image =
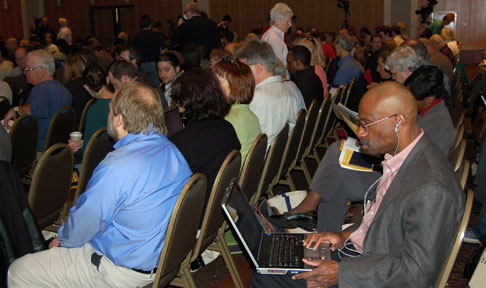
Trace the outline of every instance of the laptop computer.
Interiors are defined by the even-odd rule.
[[[234,229],[238,238],[255,266],[258,274],[285,275],[289,273],[294,274],[309,271],[316,267],[306,265],[302,260],[303,258],[308,259],[315,259],[330,260],[330,247],[329,243],[321,243],[317,249],[305,248],[302,242],[305,238],[307,234],[279,233],[266,233],[257,218],[244,194],[234,178],[227,188],[222,201],[222,207],[226,216]]]

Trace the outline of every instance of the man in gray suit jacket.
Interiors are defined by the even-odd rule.
[[[308,247],[313,247],[324,241],[330,242],[334,251],[348,247],[353,246],[361,255],[357,257],[345,257],[339,262],[331,260],[321,261],[303,261],[310,265],[316,266],[315,270],[289,277],[254,275],[250,281],[250,287],[292,286],[297,287],[326,287],[338,284],[342,287],[432,287],[445,260],[453,244],[453,240],[464,211],[464,194],[449,164],[443,155],[418,125],[415,99],[408,89],[397,83],[387,82],[370,89],[364,96],[359,105],[360,116],[358,134],[362,149],[367,153],[373,155],[385,154],[383,177],[377,183],[375,193],[367,198],[374,199],[367,207],[363,222],[356,224],[344,231],[335,233],[316,233],[306,239],[304,243]]]

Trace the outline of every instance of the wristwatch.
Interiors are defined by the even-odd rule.
[[[20,116],[19,111],[19,106],[17,106],[13,108],[14,113],[15,111],[16,117],[19,117]]]

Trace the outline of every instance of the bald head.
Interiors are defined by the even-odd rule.
[[[363,97],[359,106],[359,116],[361,124],[358,130],[358,137],[362,145],[363,151],[373,155],[387,154],[385,153],[394,154],[395,150],[399,152],[409,145],[420,133],[420,129],[418,125],[417,118],[418,111],[415,98],[411,92],[404,86],[395,82],[389,81],[378,85],[369,90]],[[371,123],[373,125],[366,125]]]

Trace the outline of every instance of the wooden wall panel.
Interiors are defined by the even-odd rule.
[[[23,34],[22,17],[20,1],[16,0],[7,1],[9,9],[5,10],[3,5],[3,1],[0,2],[0,36],[5,40],[10,37],[22,38]]]
[[[135,12],[133,23],[136,23],[136,29],[130,29],[138,32],[138,20],[141,15],[148,14],[151,18],[153,23],[161,20],[163,32],[167,34],[169,27],[166,20],[170,18],[174,19],[182,13],[182,5],[180,0],[91,0],[79,0],[73,1],[61,0],[61,5],[57,6],[58,0],[44,0],[46,15],[49,19],[50,24],[56,31],[59,27],[56,20],[60,17],[65,17],[69,20],[69,25],[73,32],[73,39],[80,37],[85,37],[91,33],[89,7],[129,6],[134,6]],[[112,23],[106,23],[106,25],[112,25]],[[132,37],[135,35],[129,35]]]
[[[242,39],[253,29],[261,25],[265,26],[267,22],[267,16],[274,4],[281,1],[273,0],[211,0],[211,16],[216,22],[220,21],[224,14],[229,14],[232,18],[231,29],[239,34],[239,38]],[[337,1],[331,0],[287,0],[285,1],[294,12],[297,18],[296,26],[305,28],[313,26],[322,31],[330,29],[336,31],[340,29],[344,19],[344,14],[343,9],[337,8]],[[361,27],[365,26],[371,29],[383,23],[383,0],[377,0],[355,1],[351,0],[350,12],[352,16],[348,19],[351,25],[356,27],[358,31]]]

